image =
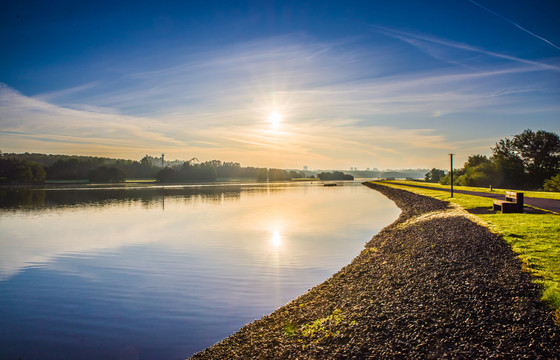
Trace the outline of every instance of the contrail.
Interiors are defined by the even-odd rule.
[[[500,18],[505,21],[506,21],[520,29],[533,36],[547,43],[560,51],[560,47],[556,45],[550,41],[526,29],[518,24],[512,20],[505,17],[482,5],[478,3],[473,0],[468,0],[472,3],[476,5],[486,11]]]

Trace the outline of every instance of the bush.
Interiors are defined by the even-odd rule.
[[[544,184],[544,189],[547,191],[560,191],[560,173],[557,175],[546,180]]]

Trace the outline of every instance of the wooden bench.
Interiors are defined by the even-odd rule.
[[[493,209],[496,210],[501,210],[502,213],[522,213],[524,205],[524,193],[518,192],[512,192],[508,191],[505,195],[505,200],[494,200]]]

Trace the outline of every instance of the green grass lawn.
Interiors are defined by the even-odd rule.
[[[501,236],[519,256],[523,262],[524,268],[534,276],[534,281],[543,285],[543,294],[542,299],[553,307],[556,311],[556,318],[560,323],[560,216],[548,213],[538,214],[531,213],[515,214],[504,214],[490,212],[494,200],[471,195],[455,194],[452,199],[449,193],[435,190],[421,189],[397,184],[402,181],[384,181],[376,183],[402,189],[456,204],[468,211],[487,209],[487,213],[475,214],[477,218],[493,232]],[[472,190],[470,187],[457,187]],[[559,198],[560,194],[552,192]],[[408,182],[412,184],[418,184],[418,182]]]
[[[478,187],[462,186],[453,185],[455,190],[462,190],[479,192],[497,194],[505,194],[506,191],[510,191],[523,192],[525,197],[543,198],[560,200],[560,192],[531,191],[520,190],[504,189],[493,189],[491,192],[489,188]],[[448,185],[443,185],[439,184],[420,181],[400,180],[394,180],[390,181],[383,181],[383,183],[404,184],[427,186],[432,187],[436,189],[448,189],[451,187]]]

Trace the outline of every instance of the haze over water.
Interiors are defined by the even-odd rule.
[[[215,343],[251,321],[271,312],[323,281],[352,260],[375,233],[397,218],[399,211],[391,201],[356,182],[334,187],[324,187],[318,183],[241,184],[236,185],[113,187],[0,192],[0,358],[91,358],[181,359]]]

